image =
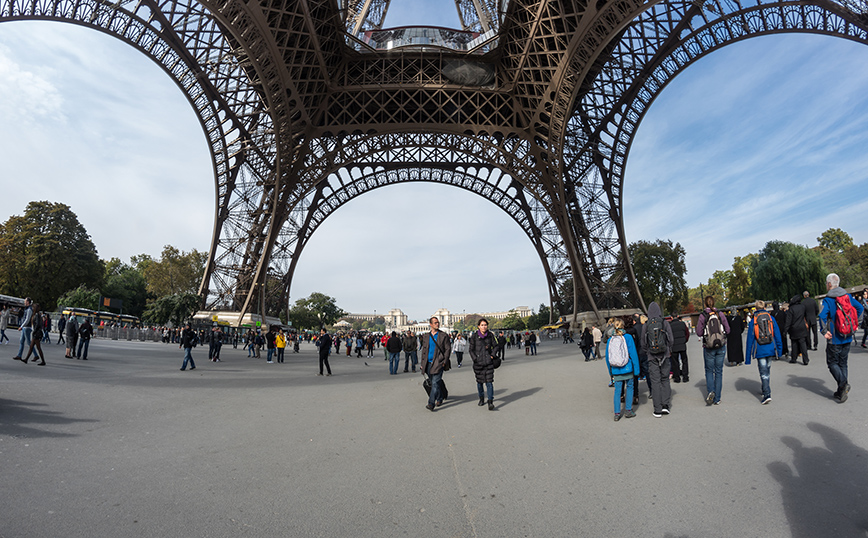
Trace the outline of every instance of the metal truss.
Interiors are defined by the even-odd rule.
[[[759,35],[787,32],[820,33],[868,44],[868,2],[864,0],[757,1],[711,0],[647,2],[640,0],[456,0],[456,5],[464,31],[497,33],[487,46],[466,52],[420,48],[377,52],[354,37],[362,30],[382,28],[390,0],[238,0],[194,1],[0,0],[0,20],[50,20],[76,23],[113,35],[148,55],[172,77],[196,111],[208,140],[214,165],[216,193],[214,232],[201,293],[206,307],[248,311],[278,308],[286,299],[297,261],[315,229],[342,204],[377,187],[424,180],[454,186],[473,192],[497,204],[517,222],[539,253],[548,279],[551,303],[565,303],[564,285],[571,278],[573,313],[643,305],[629,259],[622,212],[625,162],[639,123],[659,92],[692,62],[727,44]]]

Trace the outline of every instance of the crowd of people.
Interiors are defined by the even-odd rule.
[[[18,316],[19,348],[13,359],[27,364],[33,355],[33,363],[42,366],[46,366],[45,353],[42,347],[43,343],[51,344],[50,333],[52,329],[52,321],[49,313],[43,312],[39,304],[34,302],[28,296],[24,301],[24,306],[14,313]],[[94,333],[92,325],[86,320],[80,324],[71,315],[68,321],[65,315],[61,315],[57,323],[58,335],[56,345],[65,344],[65,358],[87,360],[89,344]],[[4,306],[0,312],[0,341],[8,345],[10,341],[6,333],[9,328],[8,321],[12,313],[9,306]]]
[[[791,299],[786,310],[779,309],[776,303],[769,312],[764,301],[758,300],[745,320],[735,311],[729,316],[715,307],[715,297],[705,297],[703,311],[699,314],[694,334],[701,339],[706,382],[705,401],[708,406],[721,405],[724,362],[734,365],[757,363],[762,391],[760,403],[766,405],[772,401],[770,375],[772,361],[789,358],[787,362],[809,364],[809,350],[817,350],[818,334],[826,341],[826,364],[836,384],[833,400],[839,403],[846,403],[850,389],[848,374],[849,350],[860,326],[863,330],[861,347],[865,347],[868,336],[868,289],[854,297],[841,288],[838,274],[828,274],[826,281],[827,292],[820,305],[806,292]],[[628,319],[616,318],[609,320],[605,328],[591,327],[584,331],[578,343],[587,361],[604,358],[614,389],[614,420],[636,417],[634,407],[638,405],[639,380],[646,380],[653,408],[652,415],[658,418],[671,413],[672,395],[670,382],[689,382],[689,368],[685,345],[691,335],[689,327],[676,315],[665,318],[657,302],[648,306],[648,315],[636,315]],[[746,326],[746,345],[742,346],[742,336]],[[605,346],[605,355],[600,352],[601,344]]]

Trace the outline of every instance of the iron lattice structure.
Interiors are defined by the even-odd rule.
[[[456,186],[484,197],[508,213],[531,239],[547,275],[552,305],[572,304],[574,312],[643,305],[629,260],[622,219],[625,164],[634,135],[648,107],[671,80],[697,59],[730,43],[756,36],[788,32],[817,33],[868,43],[868,0],[755,1],[711,0],[645,2],[638,0],[455,0],[464,32],[477,39],[461,50],[430,46],[379,50],[359,38],[362,32],[381,31],[390,0],[119,0],[0,0],[0,21],[43,20],[72,22],[113,35],[148,55],[176,82],[197,112],[211,150],[216,182],[215,221],[209,257],[200,291],[205,308],[257,311],[286,303],[295,265],[317,226],[344,203],[374,188],[416,180]]]

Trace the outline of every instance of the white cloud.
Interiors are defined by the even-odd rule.
[[[37,72],[25,69],[12,58],[8,48],[0,44],[0,98],[0,122],[12,128],[26,122],[32,122],[47,118],[62,122],[65,118],[62,112],[63,99],[59,91],[46,76]]]

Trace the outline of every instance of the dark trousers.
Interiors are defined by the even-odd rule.
[[[845,390],[848,384],[848,359],[850,346],[850,342],[843,344],[832,344],[827,342],[826,355],[827,365],[837,385],[836,395],[840,395],[841,392]]]
[[[803,338],[791,338],[791,362],[796,361],[797,357],[801,353],[804,361],[807,365],[808,359],[808,338],[811,336],[809,335]]]
[[[687,380],[689,377],[689,368],[686,350],[681,351],[672,351],[670,359],[671,359],[671,369],[674,380]]]
[[[330,366],[328,360],[328,353],[322,353],[322,351],[319,355],[319,373],[323,375],[323,366],[325,365],[326,371],[327,369],[328,374],[331,374]]]
[[[659,414],[663,408],[670,408],[671,404],[671,387],[669,378],[670,364],[670,359],[664,359],[659,362],[655,356],[649,356],[648,361],[648,378],[651,389],[654,411]]]
[[[810,325],[810,331],[813,335],[813,344],[812,349],[816,350],[818,346],[818,324],[816,321]],[[810,340],[810,334],[808,338]]]

